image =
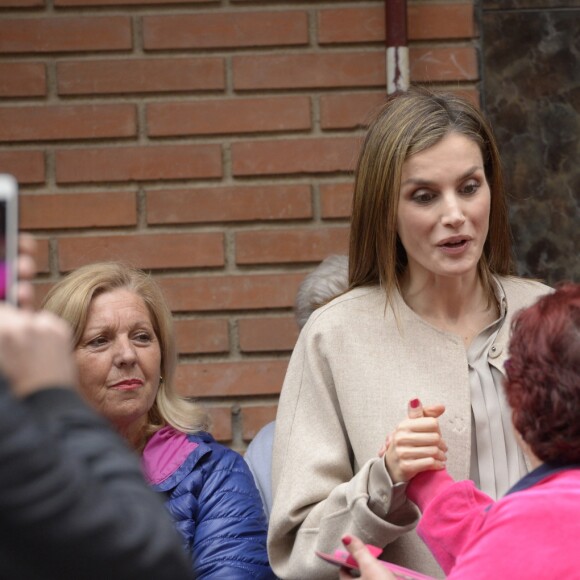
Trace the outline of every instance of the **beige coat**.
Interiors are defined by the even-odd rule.
[[[273,462],[273,486],[275,496],[268,541],[271,564],[279,578],[299,580],[337,578],[337,569],[316,557],[315,550],[331,553],[340,546],[343,534],[357,534],[364,542],[385,547],[383,558],[434,576],[442,576],[442,572],[413,530],[420,515],[415,505],[405,499],[404,484],[393,487],[383,461],[376,456],[386,437],[405,416],[409,399],[419,397],[425,404],[444,403],[447,409],[441,420],[442,433],[448,445],[448,470],[456,479],[468,479],[471,450],[471,412],[467,357],[461,337],[434,328],[417,315],[397,295],[393,301],[399,320],[399,328],[382,289],[372,287],[354,289],[314,312],[301,334],[292,356],[284,383],[278,410]],[[513,314],[551,289],[539,283],[513,278],[499,278],[507,301],[507,317],[488,355],[489,364],[503,371],[510,324]]]

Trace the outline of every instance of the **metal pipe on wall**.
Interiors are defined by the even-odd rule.
[[[386,40],[385,38],[386,52],[386,65],[387,93],[392,94],[396,92],[406,91],[409,86],[410,75],[409,68],[409,58],[407,42],[407,4],[406,0],[385,0]]]

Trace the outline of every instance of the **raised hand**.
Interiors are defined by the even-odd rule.
[[[6,304],[0,304],[0,371],[8,380],[14,395],[23,397],[43,388],[70,386],[76,384],[77,373],[72,353],[72,333],[67,323],[50,313],[46,312],[35,314],[18,309]]]

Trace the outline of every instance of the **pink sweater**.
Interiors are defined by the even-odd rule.
[[[550,578],[580,578],[580,466],[556,467],[544,464],[528,474],[501,499],[495,502],[488,496],[476,489],[472,481],[455,482],[446,471],[424,472],[412,480],[407,491],[408,498],[417,504],[423,513],[417,531],[450,579],[462,578],[472,580]]]

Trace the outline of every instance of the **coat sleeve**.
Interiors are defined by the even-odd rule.
[[[269,529],[269,555],[275,573],[281,578],[335,578],[337,571],[316,556],[315,551],[331,553],[340,545],[340,538],[345,534],[355,534],[365,542],[384,547],[414,527],[418,519],[418,510],[405,496],[403,487],[393,487],[382,458],[370,459],[354,474],[353,453],[334,383],[333,373],[325,353],[324,337],[313,331],[310,321],[301,334],[290,361],[283,387],[277,415],[273,465],[274,504]]]
[[[266,544],[267,524],[260,496],[249,468],[240,455],[234,451],[214,443],[211,452],[192,476],[199,476],[204,479],[197,500],[198,504],[195,534],[192,545],[193,564],[197,579],[224,578],[235,580],[250,579],[266,580],[275,578],[268,561]]]
[[[22,401],[14,399],[4,382],[0,387],[0,463],[4,466],[0,480],[0,529],[11,533],[2,533],[2,546],[14,561],[30,567],[30,547],[34,545],[34,562],[39,562],[46,577],[102,579],[104,573],[108,579],[178,579],[191,577],[190,567],[162,504],[144,482],[137,459],[107,424],[86,407],[73,391],[58,388],[43,390]]]

